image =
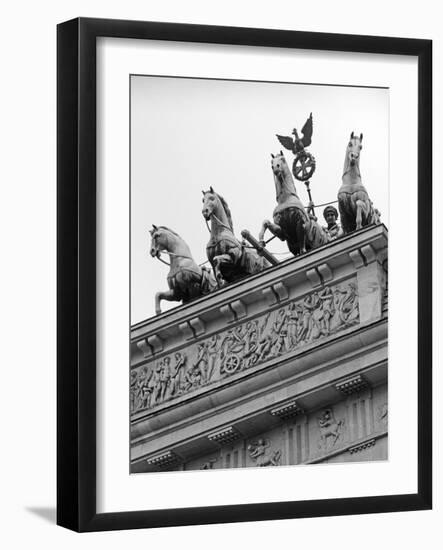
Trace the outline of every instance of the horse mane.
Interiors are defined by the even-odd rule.
[[[217,193],[211,188],[211,190],[204,193],[211,193],[211,192],[217,196],[220,201],[228,219],[228,222],[230,227],[232,231],[234,231],[233,226],[233,224],[231,212],[226,200],[221,195]]]
[[[166,226],[158,226],[157,229],[159,230],[163,230],[169,233],[174,236],[181,242],[182,242],[187,245],[187,244],[184,240],[177,232]],[[169,243],[169,238],[168,241]]]
[[[229,225],[232,231],[233,231],[233,224],[231,212],[229,207],[226,201],[222,196],[217,193],[214,193],[217,195],[221,202],[227,216]]]
[[[177,237],[181,239],[182,239],[180,235],[170,228],[166,226],[158,226],[158,229],[162,229],[167,231],[171,233]]]

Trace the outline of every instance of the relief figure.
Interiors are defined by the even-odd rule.
[[[341,285],[324,287],[265,315],[238,325],[190,346],[185,353],[176,352],[173,356],[167,356],[160,361],[131,374],[130,389],[131,410],[137,410],[154,406],[217,380],[249,368],[272,358],[281,356],[295,349],[299,346],[333,334],[358,322],[359,316],[357,286],[355,282],[351,281]]]
[[[320,431],[320,446],[325,452],[333,448],[341,434],[344,423],[344,419],[337,421],[331,408],[327,408],[322,413],[322,414],[318,419],[318,423]]]
[[[260,438],[255,442],[248,445],[248,450],[250,458],[255,461],[256,465],[260,467],[272,466],[276,466],[280,465],[281,454],[281,450],[271,451],[269,448],[271,443],[267,440]]]

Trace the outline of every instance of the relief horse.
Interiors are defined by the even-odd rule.
[[[155,309],[157,315],[161,313],[160,304],[161,300],[189,302],[194,299],[209,293],[217,288],[215,279],[211,271],[207,268],[199,266],[194,260],[188,245],[175,231],[164,226],[154,226],[150,232],[151,238],[150,253],[152,257],[160,258],[161,252],[165,252],[169,254],[170,262],[170,269],[166,279],[170,290],[155,293]]]
[[[269,265],[267,261],[254,250],[245,246],[234,236],[232,217],[228,204],[223,197],[215,192],[211,186],[210,191],[203,191],[203,204],[202,213],[206,221],[211,221],[211,236],[206,248],[208,260],[212,266],[219,286],[234,282],[248,275],[260,272]]]
[[[295,256],[318,247],[330,241],[330,236],[317,222],[315,218],[307,213],[300,199],[297,194],[292,174],[281,150],[279,154],[275,155],[271,154],[272,159],[271,163],[275,184],[277,205],[273,212],[274,223],[268,220],[264,221],[259,235],[259,239],[264,247],[264,234],[267,229],[281,240],[286,242],[291,253]]]
[[[369,225],[379,223],[379,212],[374,207],[365,187],[363,187],[360,170],[360,155],[362,148],[363,133],[358,138],[352,131],[346,150],[342,180],[342,184],[338,192],[338,204],[344,235]]]
[[[250,458],[253,459],[258,467],[276,466],[280,465],[281,454],[281,450],[271,451],[269,448],[270,444],[269,440],[266,440],[261,438],[256,442],[248,445],[248,449]]]

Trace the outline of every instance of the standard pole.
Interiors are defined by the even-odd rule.
[[[241,233],[242,237],[248,241],[257,251],[259,255],[263,256],[266,259],[273,265],[277,265],[279,262],[276,257],[266,250],[266,248],[259,243],[251,234],[248,230],[243,230]]]

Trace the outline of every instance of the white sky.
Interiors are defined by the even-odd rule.
[[[311,111],[314,119],[313,141],[308,149],[315,157],[318,164],[310,185],[316,205],[335,200],[340,186],[346,146],[351,132],[364,134],[360,166],[363,183],[375,205],[381,212],[383,222],[388,225],[389,147],[389,90],[383,89],[294,84],[158,77],[132,76],[131,81],[131,324],[136,323],[154,315],[154,295],[159,290],[166,290],[168,267],[149,255],[149,230],[153,224],[167,226],[179,233],[189,245],[195,260],[200,263],[206,260],[206,246],[209,236],[202,214],[202,191],[211,186],[228,201],[233,217],[235,234],[240,238],[241,229],[249,229],[256,237],[264,219],[271,219],[275,204],[275,189],[270,163],[270,153],[277,153],[282,148],[274,134],[290,135],[294,126],[300,131]],[[271,252],[287,252],[286,244],[276,239],[268,245]],[[309,201],[304,183],[295,181],[297,192],[304,204]],[[290,151],[283,150],[291,169],[294,156]],[[163,311],[179,304],[163,301]],[[321,207],[316,212],[320,222],[324,223]]]

